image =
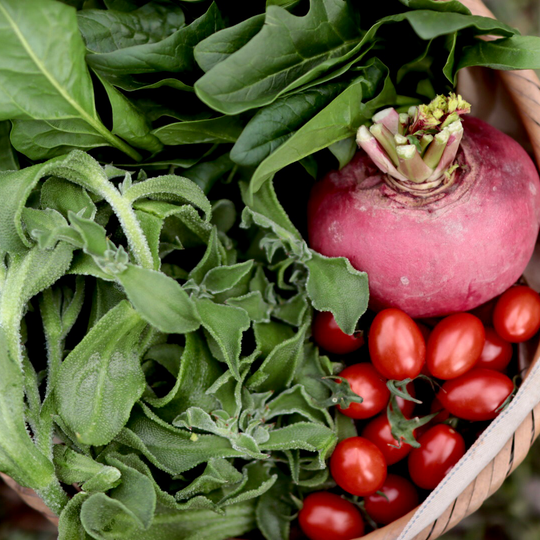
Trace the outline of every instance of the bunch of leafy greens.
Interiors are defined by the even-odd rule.
[[[502,23],[473,16],[458,1],[396,0],[368,4],[343,0],[272,0],[247,3],[168,0],[0,0],[0,415],[0,470],[37,492],[60,518],[60,539],[223,539],[258,528],[267,540],[285,540],[304,493],[334,486],[325,463],[338,439],[356,434],[354,425],[333,407],[354,399],[348,386],[332,379],[341,364],[322,355],[309,337],[313,310],[330,310],[343,330],[352,334],[368,303],[367,277],[341,258],[329,259],[312,251],[303,238],[305,200],[297,200],[318,174],[346,164],[355,152],[354,133],[383,106],[409,107],[453,87],[458,69],[475,64],[503,68],[540,68],[540,39],[523,37]],[[487,43],[476,38],[483,33],[502,37]]]

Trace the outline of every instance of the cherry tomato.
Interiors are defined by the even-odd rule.
[[[382,453],[388,466],[392,465],[405,458],[410,452],[412,448],[410,445],[402,442],[400,446],[397,440],[391,435],[391,427],[386,414],[384,413],[373,419],[365,426],[361,433],[361,436],[375,444]]]
[[[420,330],[412,318],[402,311],[395,308],[388,308],[378,313],[373,321],[369,332],[368,343],[371,359],[376,369],[387,378],[401,380],[408,378],[413,379],[419,375],[425,362],[426,348],[424,339]]]
[[[350,540],[362,536],[364,532],[364,521],[358,508],[350,502],[333,493],[327,492],[316,492],[310,494],[305,498],[298,517],[300,526],[305,535],[311,540]]]
[[[486,339],[482,353],[475,366],[502,372],[506,369],[512,357],[513,351],[511,343],[501,338],[494,329],[490,327],[486,327],[485,330]]]
[[[461,375],[469,370],[475,365],[483,350],[485,339],[484,327],[480,319],[469,313],[458,313],[444,318],[435,327],[431,333],[427,343],[426,364],[431,374],[435,377],[441,379],[452,379]]]
[[[354,495],[363,496],[374,493],[380,489],[384,483],[387,473],[387,466],[383,454],[375,444],[362,437],[350,437],[338,443],[330,459],[330,471],[337,484],[346,491]]]
[[[513,383],[507,376],[499,372],[483,368],[475,368],[457,378],[445,382],[437,396],[444,408],[456,417],[473,421],[480,421],[493,419],[497,416],[499,408],[511,394],[513,390]]]
[[[316,312],[312,327],[313,338],[318,345],[330,353],[339,354],[348,354],[360,348],[364,343],[363,335],[359,334],[348,335],[341,330],[331,312],[326,311]]]
[[[409,473],[413,482],[419,487],[425,489],[434,489],[443,478],[465,453],[466,448],[463,437],[451,427],[445,424],[439,424],[426,431],[418,440],[420,448],[414,448],[409,455],[408,462]]]
[[[398,519],[412,510],[418,505],[419,499],[417,490],[413,484],[408,480],[398,475],[388,474],[386,481],[380,491],[383,495],[376,493],[368,496],[364,498],[364,507],[367,513],[376,523],[384,525],[388,524]]]
[[[343,414],[351,418],[358,419],[364,419],[374,416],[383,410],[386,406],[390,397],[390,392],[386,385],[386,381],[376,370],[371,363],[359,363],[346,368],[338,375],[348,381],[353,391],[364,399],[362,403],[353,403],[346,409],[337,406]]]
[[[531,338],[540,328],[540,296],[531,288],[524,286],[515,286],[504,292],[496,303],[493,315],[493,324],[499,336],[507,341],[514,343],[522,342]]]

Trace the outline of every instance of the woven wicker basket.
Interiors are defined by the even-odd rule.
[[[533,71],[508,72],[494,72],[482,69],[470,69],[460,73],[459,90],[473,106],[475,114],[517,139],[532,152],[538,165],[540,165],[540,82]],[[432,540],[439,537],[478,509],[488,497],[498,490],[504,481],[525,458],[531,446],[540,433],[540,403],[532,410],[493,460],[482,470],[457,499],[452,502],[444,513],[416,536],[414,540]],[[22,487],[6,475],[0,473],[2,478],[27,504],[41,513],[57,527],[58,519],[36,494],[33,490]],[[362,540],[396,540],[414,514],[414,510],[398,520],[363,537]],[[537,338],[519,346],[520,369],[534,365],[540,357],[540,349]],[[540,266],[540,245],[526,273],[527,280],[535,289],[540,290],[540,272],[536,271]],[[480,0],[461,0],[474,14],[494,17]]]

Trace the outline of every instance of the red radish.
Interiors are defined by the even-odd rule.
[[[331,172],[313,188],[308,207],[308,229],[311,248],[327,256],[346,256],[357,269],[367,272],[370,282],[370,306],[376,310],[388,307],[399,307],[413,317],[429,317],[470,310],[504,291],[518,279],[532,254],[540,223],[540,181],[533,162],[517,142],[479,119],[466,117],[461,125],[460,115],[468,111],[468,105],[459,97],[452,95],[448,98],[438,97],[430,105],[415,108],[395,122],[396,112],[390,108],[374,116],[375,124],[368,130],[364,125],[359,131],[358,142],[367,153],[361,150],[343,170]]]

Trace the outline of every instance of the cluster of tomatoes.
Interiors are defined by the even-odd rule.
[[[371,524],[386,525],[414,509],[427,491],[434,488],[466,452],[467,442],[454,426],[459,422],[482,429],[482,424],[470,423],[494,419],[514,393],[514,383],[505,373],[513,355],[513,343],[523,342],[534,336],[540,328],[540,296],[529,287],[518,285],[509,289],[493,302],[487,320],[485,309],[474,313],[457,313],[438,320],[432,327],[412,319],[402,310],[391,308],[379,312],[370,325],[367,342],[370,359],[346,367],[339,375],[362,400],[340,408],[341,413],[357,421],[358,436],[347,438],[338,443],[330,459],[330,472],[339,489],[308,494],[299,515],[299,525],[309,540],[350,540],[364,535],[366,518]],[[313,338],[328,353],[343,355],[356,351],[365,344],[362,334],[348,336],[342,332],[329,311],[316,314],[313,326]],[[417,386],[431,388],[427,413],[433,413],[421,419],[413,416]]]

